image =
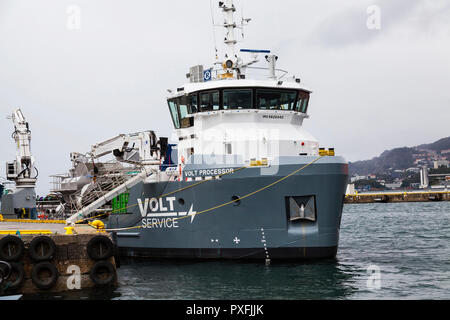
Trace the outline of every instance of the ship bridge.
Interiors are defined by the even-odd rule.
[[[209,155],[230,155],[239,156],[247,163],[264,159],[271,161],[280,156],[318,155],[318,141],[302,128],[303,120],[308,117],[307,113],[310,99],[311,91],[296,82],[269,80],[226,79],[200,83],[188,83],[168,98],[168,105],[178,140],[178,150],[180,162],[194,154]]]
[[[196,113],[205,113],[210,114],[215,111],[244,110],[270,110],[291,111],[306,115],[308,107],[311,91],[302,87],[296,83],[279,81],[228,80],[226,81],[214,81],[206,83],[193,83],[187,84],[182,88],[178,88],[176,94],[168,98],[169,108],[175,129],[188,128],[194,125],[193,121],[188,119],[193,118]]]

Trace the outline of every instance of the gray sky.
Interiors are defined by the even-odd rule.
[[[69,153],[73,151],[86,152],[91,145],[118,134],[149,129],[155,130],[159,136],[171,136],[172,125],[165,100],[167,89],[182,86],[189,67],[198,64],[211,65],[214,60],[214,41],[209,0],[186,1],[108,0],[0,0],[0,176],[4,176],[5,162],[15,159],[15,147],[10,135],[13,130],[11,121],[4,119],[19,105],[30,123],[33,134],[32,147],[40,173],[37,191],[42,195],[49,190],[49,174],[66,172],[70,167]],[[372,158],[387,149],[431,142],[450,135],[450,0],[287,0],[274,1],[256,0],[235,0],[237,8],[244,8],[244,16],[254,19],[245,30],[245,40],[240,47],[270,49],[279,56],[278,66],[297,74],[314,93],[310,107],[311,118],[305,122],[305,127],[326,147],[335,147],[338,154],[352,161]],[[366,10],[376,4],[381,10],[381,29],[369,30],[366,24],[374,12]],[[213,0],[216,24],[224,21]],[[225,37],[222,28],[216,28],[217,43]],[[71,6],[81,9],[78,24]]]

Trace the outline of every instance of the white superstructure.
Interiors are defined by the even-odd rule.
[[[215,163],[231,156],[245,163],[256,161],[271,162],[279,156],[319,155],[319,142],[302,128],[303,120],[308,118],[307,112],[311,91],[303,86],[297,77],[286,77],[286,71],[278,78],[276,64],[278,57],[265,50],[240,49],[241,54],[250,54],[250,58],[246,60],[236,53],[234,30],[237,26],[233,18],[235,10],[232,0],[219,2],[219,7],[223,10],[225,19],[224,23],[226,52],[222,63],[217,63],[215,68],[206,69],[202,66],[192,67],[188,76],[190,82],[175,90],[169,90],[168,104],[175,130],[178,147],[178,165],[183,166],[193,154],[212,158]],[[258,54],[265,54],[265,59],[268,63],[266,80],[251,80],[247,74],[252,64],[259,61]],[[241,24],[250,20],[246,18]]]

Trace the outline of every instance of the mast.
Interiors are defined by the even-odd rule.
[[[234,20],[234,13],[236,9],[233,3],[233,0],[227,0],[224,2],[219,2],[219,6],[223,9],[225,21],[223,26],[227,29],[226,36],[224,42],[226,46],[226,55],[225,53],[226,62],[225,62],[227,69],[231,69],[234,67],[236,67],[237,57],[235,53],[235,46],[237,42],[235,36],[235,32],[236,24]]]
[[[224,1],[219,1],[219,7],[222,8],[225,20],[223,25],[226,29],[226,35],[224,41],[226,49],[225,60],[222,64],[222,66],[225,73],[219,77],[224,78],[234,78],[234,71],[236,71],[236,75],[238,79],[245,78],[246,68],[253,64],[259,62],[257,55],[259,53],[270,53],[270,50],[241,50],[241,52],[249,52],[253,54],[250,60],[243,61],[236,53],[235,45],[237,44],[235,33],[235,28],[238,27],[234,19],[234,14],[236,10],[232,0],[226,0]],[[274,55],[269,55],[265,57],[269,64],[269,79],[277,79],[275,74],[276,70],[276,62],[278,57]],[[238,26],[242,28],[252,20],[242,18],[241,24]]]

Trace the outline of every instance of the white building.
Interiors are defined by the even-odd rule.
[[[351,183],[353,183],[360,180],[368,180],[368,176],[354,176],[352,177],[351,178]]]
[[[434,164],[434,169],[438,169],[439,167],[443,166],[448,168],[449,166],[449,161],[447,160],[438,160],[433,162]]]
[[[385,184],[386,187],[390,189],[397,189],[401,187],[402,183],[403,182],[394,182],[396,183]]]

